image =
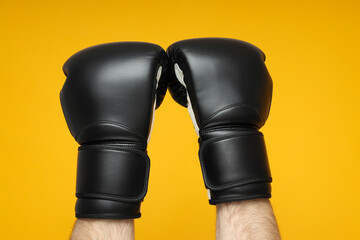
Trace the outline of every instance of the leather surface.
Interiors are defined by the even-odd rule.
[[[251,44],[240,40],[220,38],[186,39],[172,44],[167,50],[170,60],[170,68],[172,72],[169,84],[169,90],[175,101],[184,106],[189,106],[187,95],[189,95],[196,122],[199,127],[200,143],[199,157],[206,187],[211,190],[211,204],[229,201],[263,197],[270,197],[270,188],[267,183],[272,182],[263,135],[258,131],[264,124],[269,114],[272,95],[272,80],[264,63],[265,55],[260,49]],[[185,87],[177,79],[174,64],[178,64],[184,76]]]
[[[221,137],[214,138],[204,141],[200,149],[199,155],[204,177],[205,183],[208,189],[216,191],[225,189],[254,182],[266,181],[271,181],[270,173],[264,139],[261,133],[238,132],[234,131],[231,135],[224,135]],[[238,159],[245,159],[239,162]],[[251,159],[251,161],[246,161],[246,159]]]
[[[147,142],[151,127],[154,106],[159,107],[165,95],[167,86],[167,57],[165,51],[160,47],[154,44],[138,42],[120,42],[97,45],[83,50],[70,57],[63,66],[63,70],[67,78],[60,94],[61,103],[66,121],[72,135],[80,145],[78,159],[76,195],[78,199],[76,206],[76,217],[113,218],[133,218],[140,217],[140,203],[146,195],[149,175],[150,161],[146,153]],[[162,74],[158,82],[157,78],[158,70],[161,66]]]
[[[127,140],[142,142],[147,139],[151,122],[152,110],[155,99],[157,70],[161,66],[166,69],[167,57],[161,47],[149,43],[124,42],[120,43],[112,43],[99,45],[82,50],[68,59],[62,68],[67,78],[61,93],[61,100],[64,113],[70,130],[75,139],[81,144],[94,141]],[[162,101],[166,87],[158,91],[158,105]],[[165,78],[160,79],[159,87],[164,87]]]

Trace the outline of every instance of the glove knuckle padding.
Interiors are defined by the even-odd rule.
[[[183,99],[188,95],[199,130],[200,144],[199,156],[205,184],[207,188],[214,192],[229,189],[233,189],[239,186],[246,186],[248,192],[252,190],[245,185],[261,182],[267,183],[272,182],[263,135],[258,130],[264,125],[269,113],[272,95],[272,81],[264,62],[265,56],[261,50],[249,43],[233,39],[214,38],[184,40],[173,44],[167,50],[170,60],[170,65],[178,65],[183,73],[185,86],[180,87],[181,83],[174,78],[168,89],[176,101],[183,105]],[[269,196],[269,187],[256,187],[260,191],[265,190],[264,194],[256,193],[255,196]],[[238,199],[252,198],[246,193],[239,193]],[[228,199],[212,199],[209,203],[217,203]],[[225,197],[236,199],[233,192]],[[212,195],[221,198],[221,194],[217,193]]]
[[[158,75],[158,71],[167,72],[167,55],[159,46],[150,43],[130,42],[122,42],[99,45],[82,50],[71,57],[64,65],[63,70],[67,78],[60,95],[63,110],[70,132],[81,146],[79,146],[76,195],[79,199],[76,207],[77,217],[120,218],[140,217],[139,209],[140,201],[146,196],[149,173],[150,161],[146,153],[147,141],[151,130],[153,113],[154,109],[160,105],[165,95],[167,86],[166,77]]]
[[[100,45],[83,50],[71,57],[64,65],[64,71],[67,75],[67,79],[65,84],[61,93],[61,100],[65,103],[64,110],[66,118],[72,117],[72,119],[68,119],[69,127],[72,134],[76,138],[86,133],[82,132],[84,127],[89,132],[98,132],[97,136],[90,135],[85,141],[92,141],[91,137],[95,137],[97,141],[107,139],[112,133],[115,140],[124,136],[122,133],[132,129],[137,132],[136,136],[131,136],[140,140],[146,139],[148,133],[151,120],[152,105],[154,102],[155,81],[156,71],[161,62],[154,59],[160,58],[159,53],[161,49],[155,45],[150,44],[128,43],[113,43]],[[97,131],[96,128],[105,128],[105,131]],[[79,144],[83,143],[81,138]],[[149,124],[142,124],[147,121]],[[139,111],[139,106],[143,108]],[[127,129],[123,129],[125,125]]]

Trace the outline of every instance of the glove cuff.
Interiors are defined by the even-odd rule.
[[[79,147],[77,175],[76,195],[78,199],[76,206],[76,217],[109,218],[135,218],[140,217],[140,203],[146,195],[149,175],[150,161],[144,151],[133,149],[129,147],[103,144],[101,145],[88,145]]]
[[[200,161],[206,188],[210,190],[210,204],[216,204],[222,202],[236,200],[242,200],[263,197],[270,197],[271,189],[270,184],[272,180],[266,150],[263,134],[256,130],[249,131],[233,132],[224,136],[211,138],[200,143],[199,157]]]
[[[76,218],[87,218],[110,219],[130,219],[137,218],[141,217],[140,208],[141,202],[122,202],[109,200],[99,199],[82,198],[78,198],[75,208]]]
[[[258,198],[271,198],[271,183],[267,182],[258,182],[256,183],[252,183],[220,191],[210,191],[209,202],[211,205],[215,205],[220,203],[246,200]]]

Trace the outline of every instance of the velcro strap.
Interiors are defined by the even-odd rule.
[[[79,198],[91,198],[113,200],[117,201],[132,202],[140,201],[146,196],[150,165],[150,159],[144,151],[113,146],[99,146],[83,147],[79,148],[78,159],[76,195]]]
[[[261,132],[244,132],[246,131],[220,137],[212,138],[201,143],[199,155],[204,181],[207,188],[213,191],[223,190],[255,182],[271,182],[272,180],[269,166],[264,138]]]

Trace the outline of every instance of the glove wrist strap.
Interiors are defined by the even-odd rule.
[[[210,203],[214,204],[228,200],[235,199],[239,200],[244,199],[248,199],[262,197],[270,197],[271,188],[270,183],[272,180],[265,145],[264,138],[261,132],[257,131],[235,131],[222,136],[210,138],[200,143],[199,156],[205,184],[206,188],[210,190]]]
[[[140,216],[140,203],[146,195],[149,175],[150,161],[144,151],[104,144],[102,145],[83,146],[79,148],[78,159],[76,195],[78,199],[76,206],[76,213],[77,217],[113,218],[131,218]]]

